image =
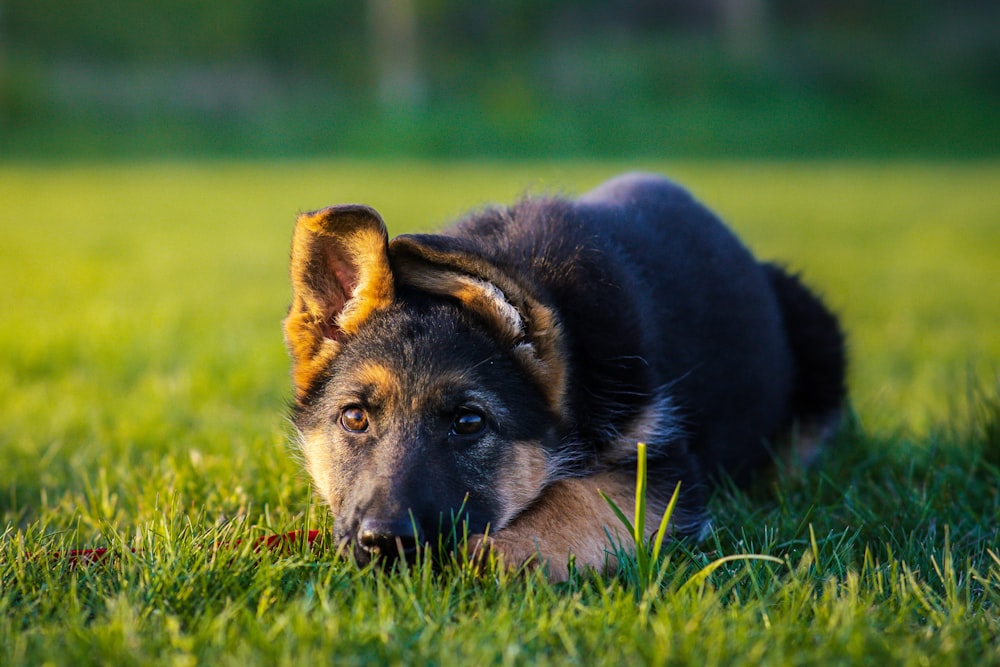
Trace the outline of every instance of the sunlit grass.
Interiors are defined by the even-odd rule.
[[[672,517],[681,491],[681,482],[678,481],[654,532],[648,538],[645,533],[646,517],[649,510],[649,493],[647,473],[647,444],[640,441],[637,445],[637,467],[633,518],[629,519],[620,507],[604,492],[599,493],[610,507],[631,539],[631,543],[616,545],[619,556],[619,564],[625,566],[624,570],[633,574],[630,583],[639,602],[643,602],[647,596],[658,596],[663,594],[662,586],[667,564],[661,561],[661,552],[665,539],[670,532]],[[683,594],[687,589],[703,584],[714,572],[728,563],[741,560],[764,560],[781,563],[781,559],[770,556],[755,554],[735,554],[718,558],[704,566],[681,583],[675,578],[672,583],[679,586],[676,593]],[[629,567],[634,560],[634,569]]]
[[[1000,164],[683,163],[663,164],[336,162],[244,163],[180,162],[159,164],[0,167],[0,664],[113,664],[504,663],[847,664],[884,661],[906,664],[1000,664],[1000,564],[998,560],[1000,365]],[[289,299],[286,262],[295,213],[344,200],[370,203],[382,212],[393,233],[430,229],[480,203],[509,201],[526,190],[580,192],[618,172],[637,167],[669,173],[722,214],[761,257],[786,260],[840,312],[850,339],[852,403],[856,416],[816,471],[782,470],[750,491],[722,490],[711,503],[717,531],[700,546],[666,540],[650,566],[663,591],[638,603],[629,574],[606,579],[583,574],[555,587],[535,575],[476,577],[460,567],[389,574],[359,570],[324,546],[285,553],[212,550],[210,545],[329,525],[287,443],[288,364],[279,326]],[[85,546],[108,546],[119,556],[86,568],[39,556]],[[783,562],[722,561],[743,554],[765,554]],[[682,586],[711,563],[721,563],[697,585]]]

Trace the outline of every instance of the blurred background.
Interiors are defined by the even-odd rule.
[[[57,158],[176,156],[291,157],[307,156],[534,157],[992,157],[1000,153],[1000,6],[996,0],[541,0],[214,0],[0,0],[0,157]]]

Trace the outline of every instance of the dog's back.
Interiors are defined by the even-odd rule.
[[[759,263],[733,233],[685,190],[663,177],[631,173],[608,182],[574,201],[558,199],[527,200],[510,209],[487,210],[470,216],[445,232],[514,274],[544,289],[558,312],[569,339],[570,390],[574,424],[599,457],[625,441],[666,435],[673,442],[650,442],[651,446],[674,445],[681,438],[707,471],[723,470],[739,480],[769,458],[765,441],[779,437],[793,421],[818,422],[836,414],[843,397],[843,340],[834,317],[795,279],[774,266]],[[670,426],[662,423],[665,409],[675,420]]]

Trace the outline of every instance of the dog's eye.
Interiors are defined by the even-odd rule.
[[[462,408],[455,414],[451,429],[451,434],[462,436],[469,436],[478,434],[482,432],[486,425],[485,417],[481,414],[473,410],[466,408]]]
[[[369,426],[369,422],[367,414],[362,408],[356,407],[348,407],[341,412],[340,419],[340,425],[347,431],[353,433],[362,433],[367,431]]]

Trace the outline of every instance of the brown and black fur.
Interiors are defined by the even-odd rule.
[[[476,547],[489,548],[511,567],[529,561],[544,564],[553,578],[565,578],[570,555],[580,567],[608,568],[608,537],[619,524],[597,491],[602,490],[628,513],[633,507],[636,442],[649,447],[649,530],[657,525],[678,480],[684,482],[672,529],[679,534],[701,535],[709,523],[704,509],[708,482],[720,473],[742,480],[771,460],[769,445],[794,430],[821,439],[835,426],[844,399],[845,345],[835,317],[794,277],[775,265],[760,263],[718,219],[681,188],[661,177],[633,173],[611,181],[578,199],[532,199],[470,215],[439,235],[402,235],[390,241],[379,214],[363,205],[336,206],[301,216],[294,235],[291,268],[294,298],[284,332],[293,359],[296,400],[293,415],[308,468],[320,495],[334,512],[336,538],[361,559],[407,555],[421,543],[436,544],[462,521]]]

